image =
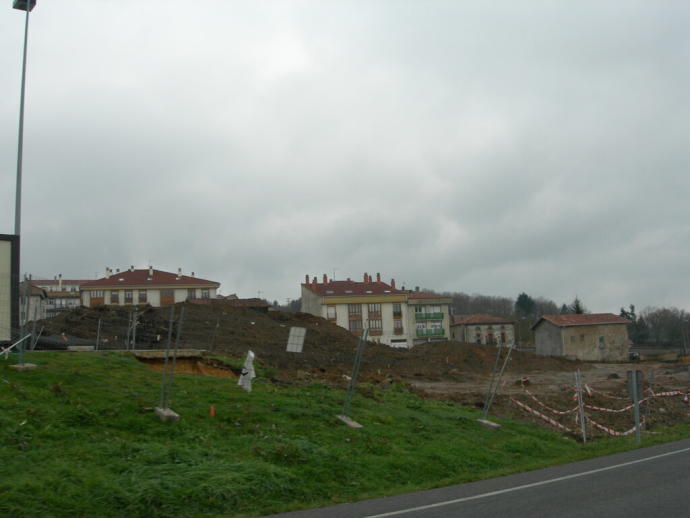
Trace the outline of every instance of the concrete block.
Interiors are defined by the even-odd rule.
[[[497,429],[501,427],[501,425],[497,423],[495,423],[485,419],[478,419],[477,421],[483,426],[490,429]]]
[[[156,407],[154,411],[156,415],[158,415],[161,421],[176,421],[180,418],[179,414],[168,408],[164,408]]]
[[[94,351],[96,347],[92,346],[69,346],[68,345],[67,350],[73,352],[81,352]]]
[[[363,426],[355,421],[344,415],[337,415],[336,417],[348,426],[355,429],[363,428]]]
[[[23,364],[18,364],[10,365],[9,368],[19,371],[23,371],[34,370],[37,366],[36,364],[28,363],[21,363]]]

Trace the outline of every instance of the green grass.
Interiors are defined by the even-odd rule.
[[[385,495],[496,476],[634,448],[632,438],[603,440],[583,445],[552,432],[522,423],[501,421],[501,430],[486,430],[475,421],[479,413],[450,403],[421,400],[398,385],[383,391],[363,386],[353,401],[352,417],[365,426],[359,430],[349,429],[334,417],[341,409],[344,393],[318,384],[282,389],[256,378],[252,394],[242,391],[233,380],[176,374],[171,407],[182,416],[180,422],[161,423],[149,409],[158,405],[161,376],[129,356],[116,353],[31,353],[26,360],[38,364],[37,370],[19,373],[8,368],[11,361],[0,360],[0,516],[25,517],[214,517],[251,516]],[[645,437],[645,445],[690,436],[690,424]],[[209,405],[216,405],[216,418],[209,417]]]

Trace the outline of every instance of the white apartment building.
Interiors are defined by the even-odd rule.
[[[302,311],[325,318],[357,335],[368,329],[368,340],[396,347],[409,348],[418,343],[437,340],[447,340],[449,336],[449,306],[452,298],[415,291],[410,291],[396,288],[394,278],[389,284],[381,281],[381,277],[378,273],[375,280],[365,272],[362,282],[349,280],[339,281],[329,279],[324,273],[322,283],[318,282],[315,276],[312,281],[307,274],[301,288]]]
[[[215,298],[219,287],[220,283],[195,277],[193,271],[191,276],[183,275],[179,268],[177,274],[153,269],[136,269],[132,266],[129,270],[114,272],[107,267],[105,277],[100,279],[83,283],[80,287],[81,302],[84,307],[91,307],[102,305],[141,305],[148,304],[154,307],[166,306],[192,299],[204,299]]]

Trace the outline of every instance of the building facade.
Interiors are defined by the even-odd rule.
[[[45,290],[47,297],[45,301],[45,317],[48,318],[55,316],[62,311],[68,310],[77,307],[81,304],[80,295],[80,287],[83,283],[90,282],[87,280],[63,279],[61,273],[52,280],[45,279],[33,280],[32,284]]]
[[[308,275],[301,287],[301,311],[322,317],[360,336],[364,330],[368,328],[368,340],[400,348],[409,348],[418,343],[435,340],[447,340],[449,335],[449,306],[452,298],[398,289],[393,279],[389,284],[381,281],[381,277],[378,273],[375,280],[365,272],[362,282],[349,280],[339,281],[329,279],[325,273],[320,284],[315,276],[311,281]]]
[[[515,330],[514,321],[501,317],[482,314],[477,314],[473,315],[454,315],[451,325],[451,338],[462,343],[486,345],[510,344],[515,342]]]
[[[204,299],[215,298],[220,284],[216,282],[195,277],[193,271],[191,276],[182,275],[179,268],[177,274],[153,269],[135,269],[131,266],[129,270],[113,272],[109,267],[104,278],[83,283],[80,287],[81,304],[86,307],[92,307],[100,305],[150,305],[154,307],[162,307],[192,299]]]
[[[448,340],[450,336],[450,306],[453,298],[425,292],[414,291],[408,293],[407,305],[408,325],[410,332],[410,340],[415,344],[432,341]]]
[[[535,338],[536,354],[546,356],[557,356],[586,361],[626,361],[629,357],[629,342],[627,328],[630,321],[622,317],[609,313],[602,314],[585,314],[545,315],[532,327]]]

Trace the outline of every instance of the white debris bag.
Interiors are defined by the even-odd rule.
[[[252,379],[256,377],[254,368],[253,363],[255,355],[251,350],[249,350],[245,361],[242,370],[241,375],[238,381],[238,385],[248,392],[251,392],[252,388]]]

